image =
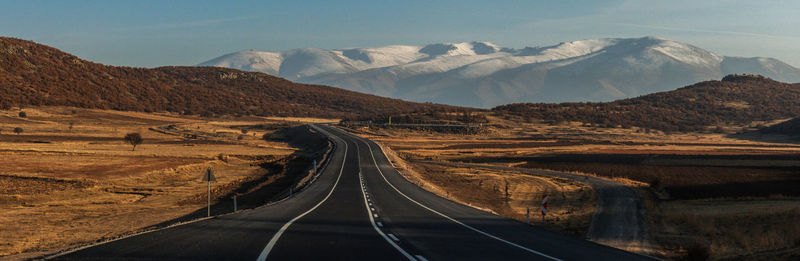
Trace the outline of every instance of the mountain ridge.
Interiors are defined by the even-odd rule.
[[[488,107],[517,102],[553,102],[608,101],[675,89],[679,87],[706,80],[719,79],[725,75],[737,73],[757,73],[785,82],[800,82],[800,70],[773,58],[754,57],[750,58],[721,56],[698,47],[660,37],[605,38],[566,42],[544,47],[506,48],[487,42],[474,42],[431,44],[423,46],[393,45],[373,48],[345,48],[329,50],[314,48],[302,48],[282,52],[230,53],[200,64],[202,66],[218,66],[263,72],[306,83],[324,84],[367,93],[422,102],[427,101],[473,107]]]
[[[784,83],[759,75],[734,74],[726,76],[720,80],[704,81],[670,91],[661,92],[610,102],[596,102],[551,104],[541,103],[517,103],[499,106],[491,109],[498,113],[519,118],[524,121],[541,121],[550,123],[579,122],[598,127],[619,127],[628,128],[634,126],[647,131],[654,130],[669,132],[714,131],[723,130],[729,126],[738,127],[763,124],[770,121],[800,117],[800,83]]]
[[[137,111],[167,111],[188,114],[212,115],[217,114],[242,114],[283,116],[348,117],[363,115],[435,109],[448,110],[466,109],[443,105],[417,103],[375,96],[322,85],[300,84],[259,72],[247,72],[235,69],[208,67],[181,67],[177,66],[159,67],[154,69],[110,66],[84,60],[55,48],[30,41],[0,36],[0,94],[0,108],[7,109],[16,106],[50,105]]]

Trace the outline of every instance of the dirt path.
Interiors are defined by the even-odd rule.
[[[588,183],[597,193],[597,207],[592,219],[587,236],[589,240],[602,244],[625,250],[648,255],[652,248],[649,241],[649,232],[645,218],[644,207],[641,199],[633,188],[607,179],[582,175],[551,171],[468,163],[459,163],[432,161],[419,161],[426,163],[460,167],[484,168],[517,171],[540,176],[550,176],[570,179]]]

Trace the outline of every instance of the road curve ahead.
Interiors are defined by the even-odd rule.
[[[507,260],[644,260],[649,258],[582,240],[569,237],[455,203],[428,192],[405,180],[391,166],[377,145],[370,141],[326,125],[311,125],[317,130],[331,138],[335,148],[329,163],[317,180],[295,196],[276,204],[127,238],[57,256],[56,259],[104,259],[241,260]]]

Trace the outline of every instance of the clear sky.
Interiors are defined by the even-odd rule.
[[[112,0],[76,1],[0,0],[0,35],[32,40],[52,46],[86,59],[107,64],[152,67],[167,65],[193,65],[224,54],[246,49],[277,51],[305,47],[327,48],[368,47],[396,44],[418,45],[443,42],[488,41],[505,47],[546,46],[566,41],[610,37],[660,36],[695,45],[722,55],[735,56],[761,56],[777,58],[800,68],[800,1],[676,0],[554,0],[484,1],[462,0],[455,1],[415,0],[389,1],[372,0],[324,1],[204,1],[197,0],[121,1]]]

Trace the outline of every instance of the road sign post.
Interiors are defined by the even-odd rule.
[[[549,198],[548,198],[546,194],[545,193],[542,197],[542,205],[541,209],[542,219],[542,225],[546,224],[545,223],[545,216],[548,211],[547,207]]]
[[[216,181],[216,179],[210,167],[208,167],[203,176],[203,177],[202,181],[206,181],[207,183],[207,190],[208,194],[207,199],[207,216],[211,217],[211,210],[210,206],[211,200],[211,195],[210,184],[212,181]]]

